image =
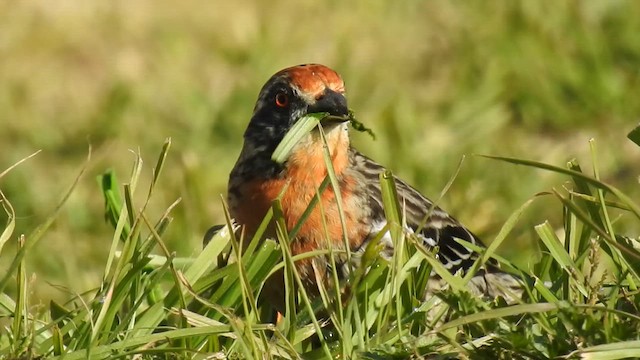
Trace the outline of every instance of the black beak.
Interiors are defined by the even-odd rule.
[[[344,117],[346,122],[349,113],[346,99],[343,94],[333,91],[327,88],[322,95],[317,99],[315,104],[309,106],[307,112],[312,113],[326,112],[335,117]]]

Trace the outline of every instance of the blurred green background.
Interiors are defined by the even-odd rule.
[[[18,215],[16,234],[29,233],[50,214],[83,165],[90,144],[94,150],[88,171],[54,224],[28,256],[29,271],[34,273],[35,299],[68,299],[68,292],[82,292],[99,285],[113,231],[103,220],[103,200],[95,177],[112,167],[124,182],[128,177],[137,148],[147,162],[139,192],[144,194],[156,159],[166,136],[174,140],[166,167],[148,211],[158,217],[172,201],[183,198],[164,240],[180,257],[198,253],[207,226],[223,222],[221,196],[225,194],[228,174],[235,161],[259,89],[274,72],[287,66],[310,62],[324,63],[341,73],[346,82],[349,102],[357,117],[378,135],[375,141],[365,134],[354,133],[354,143],[360,150],[389,167],[432,198],[439,195],[464,154],[488,154],[526,158],[562,166],[574,156],[591,173],[588,139],[595,138],[601,176],[637,200],[640,150],[624,137],[640,119],[640,1],[508,1],[480,2],[416,1],[148,1],[48,1],[0,2],[0,171],[40,148],[42,152],[1,179],[0,186]],[[472,156],[465,159],[458,177],[440,204],[490,242],[515,208],[539,192],[562,186],[565,179],[553,174]],[[534,262],[537,246],[532,226],[548,219],[556,226],[561,224],[561,207],[551,197],[540,197],[499,251],[526,266]],[[13,243],[0,256],[0,273],[16,252]],[[633,237],[639,231],[630,225],[625,228]]]

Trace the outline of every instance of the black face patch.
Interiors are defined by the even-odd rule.
[[[252,141],[257,145],[265,147],[265,150],[272,152],[293,124],[302,116],[307,112],[307,105],[294,90],[290,87],[285,79],[278,79],[274,81],[267,83],[261,92],[256,105],[253,116],[245,133],[245,141]]]
[[[336,115],[342,115],[347,112],[346,101],[344,95],[343,84],[338,75],[331,76],[332,70],[313,67],[309,69],[285,71],[277,73],[265,84],[261,90],[251,119],[244,135],[246,152],[244,153],[245,161],[259,163],[263,167],[265,163],[280,169],[271,159],[274,150],[295,123],[310,112],[326,112]],[[304,83],[308,90],[316,91],[318,93],[300,93],[300,84],[295,83],[294,79],[301,81],[306,79]]]

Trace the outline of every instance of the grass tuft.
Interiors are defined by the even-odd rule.
[[[229,217],[195,258],[177,257],[165,244],[166,231],[180,198],[173,202],[155,221],[148,213],[156,187],[162,186],[164,165],[171,142],[167,140],[152,171],[153,180],[141,201],[136,196],[145,162],[136,154],[128,183],[119,186],[113,171],[106,172],[101,179],[106,215],[114,229],[110,254],[106,261],[103,279],[92,291],[70,297],[63,305],[51,301],[45,313],[34,313],[28,301],[29,285],[25,260],[29,253],[29,236],[20,238],[15,264],[3,279],[3,287],[14,281],[18,292],[14,298],[0,292],[0,316],[13,319],[4,325],[8,331],[0,333],[0,356],[33,359],[40,357],[57,359],[124,358],[136,355],[146,358],[197,358],[201,356],[292,359],[305,358],[401,358],[410,356],[542,358],[554,357],[613,358],[638,356],[637,335],[640,331],[639,260],[637,240],[619,235],[617,218],[624,216],[638,220],[635,202],[601,179],[594,159],[594,177],[583,173],[575,160],[566,169],[521,159],[492,157],[497,160],[563,174],[569,179],[562,188],[549,191],[564,216],[562,228],[556,229],[546,220],[533,228],[543,247],[539,261],[527,270],[496,255],[495,250],[508,242],[509,234],[539,196],[532,198],[513,212],[488,249],[477,249],[483,255],[473,270],[492,257],[504,268],[522,276],[526,294],[520,303],[508,305],[503,298],[481,299],[465,290],[471,275],[449,274],[430,251],[418,245],[403,229],[403,207],[398,198],[390,171],[380,175],[389,232],[397,250],[390,261],[381,259],[375,238],[361,256],[360,263],[343,283],[336,271],[339,259],[356,256],[336,250],[293,255],[288,248],[300,225],[288,233],[278,200],[253,239],[247,239]],[[318,278],[320,296],[312,296],[305,287],[295,263],[320,256],[329,260],[334,270],[329,284]],[[261,299],[274,274],[283,274],[286,312],[276,324],[272,307]],[[446,280],[448,288],[425,299],[425,292],[432,270]],[[275,221],[277,238],[260,241],[270,220]],[[337,184],[331,170],[320,191],[335,191]],[[13,231],[10,219],[2,233],[5,240]],[[317,197],[309,204],[305,217],[314,206],[322,206]],[[14,217],[10,203],[3,198],[6,213]],[[35,234],[42,237],[48,221]]]

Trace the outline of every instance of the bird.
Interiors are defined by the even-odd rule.
[[[230,215],[242,227],[246,237],[251,240],[276,198],[280,198],[283,218],[288,231],[296,225],[314,197],[328,173],[324,158],[326,144],[338,184],[339,197],[329,185],[319,194],[320,204],[313,208],[290,244],[291,254],[296,255],[319,249],[345,250],[347,243],[352,254],[362,254],[372,239],[379,239],[383,248],[382,255],[388,259],[393,252],[393,243],[389,234],[383,205],[380,175],[388,169],[351,147],[349,132],[349,111],[343,79],[337,72],[322,64],[304,64],[286,68],[274,74],[260,90],[252,115],[245,132],[243,146],[229,177],[227,202]],[[480,247],[484,246],[478,237],[453,217],[399,177],[393,176],[404,218],[406,232],[415,236],[422,245],[435,251],[435,256],[450,273],[467,272],[479,257],[478,253],[464,246],[454,239],[460,239]],[[499,269],[498,265],[489,261],[469,282],[470,292],[489,297],[505,296],[505,289],[512,289],[517,297],[520,283],[518,278]],[[293,125],[303,117],[313,113],[326,113],[330,116],[320,121],[324,135],[324,141],[318,129],[312,131],[296,144],[284,162],[277,162],[272,159],[273,152]],[[316,269],[330,266],[327,261],[318,258],[299,261],[296,265],[306,289],[317,288]],[[282,310],[284,291],[280,280],[266,287],[275,309]],[[435,292],[447,285],[432,271],[429,287]],[[275,237],[275,227],[270,225],[264,234],[268,237]],[[337,199],[340,199],[345,223],[343,228]]]

